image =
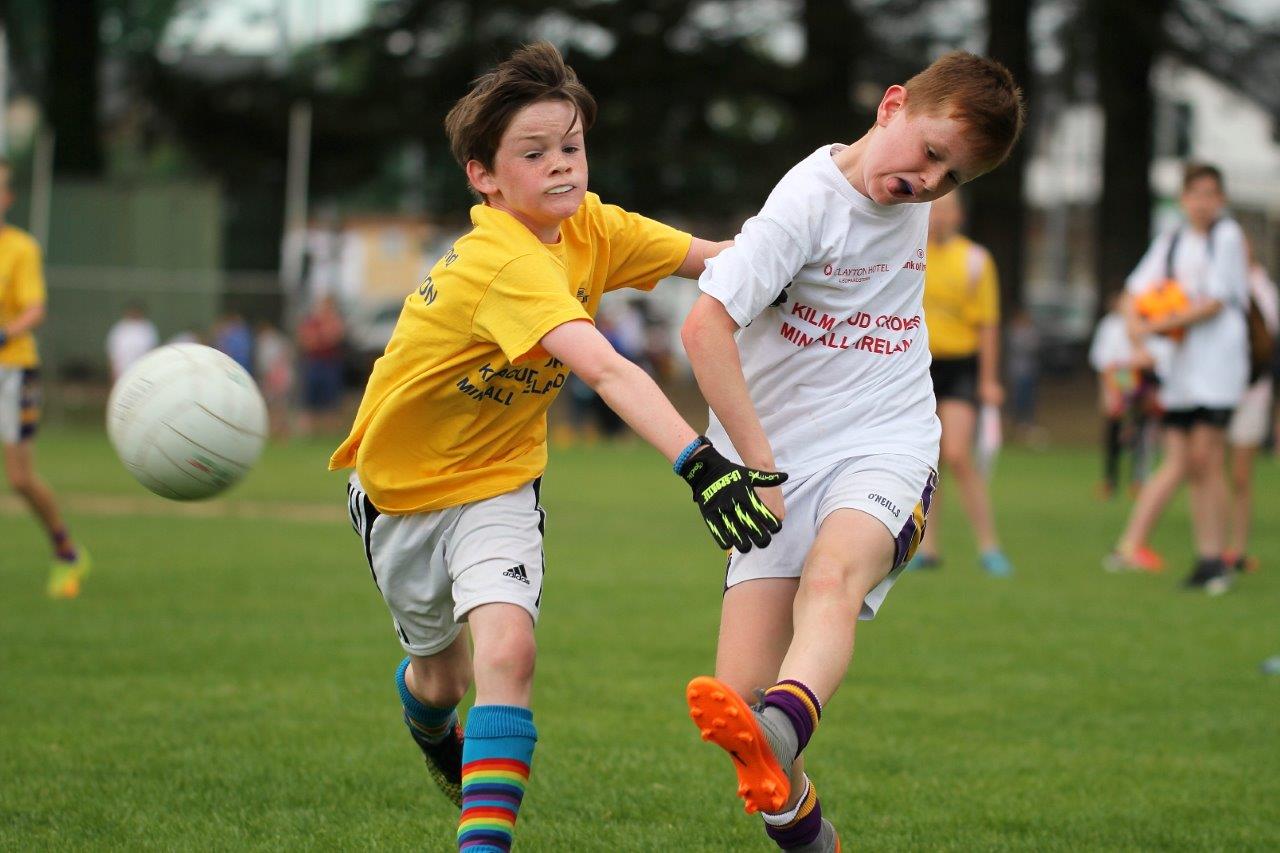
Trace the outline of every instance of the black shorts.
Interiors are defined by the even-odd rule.
[[[1223,408],[1196,407],[1189,409],[1168,410],[1164,413],[1161,421],[1163,426],[1186,432],[1198,424],[1202,424],[1225,430],[1233,413],[1233,409]]]
[[[936,358],[931,362],[930,370],[936,399],[940,401],[949,399],[962,401],[977,406],[978,362],[976,356],[958,358]]]

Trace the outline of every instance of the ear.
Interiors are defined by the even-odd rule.
[[[899,111],[905,107],[907,100],[907,92],[903,86],[894,84],[887,89],[877,109],[876,124],[882,126],[886,125]]]
[[[498,191],[497,182],[492,172],[487,169],[480,161],[473,159],[467,162],[465,169],[468,180],[472,187],[482,195],[487,196]]]

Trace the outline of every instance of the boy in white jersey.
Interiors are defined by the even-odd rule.
[[[1109,567],[1141,566],[1139,553],[1163,511],[1184,479],[1188,485],[1196,558],[1185,586],[1215,595],[1229,590],[1231,573],[1224,560],[1226,515],[1228,508],[1225,468],[1226,428],[1248,385],[1248,336],[1245,315],[1248,303],[1248,276],[1244,234],[1238,223],[1227,214],[1225,189],[1220,171],[1210,164],[1190,163],[1185,167],[1181,203],[1187,221],[1172,231],[1158,235],[1126,282],[1125,308],[1132,343],[1142,361],[1150,361],[1146,340],[1153,334],[1172,336],[1173,342],[1161,393],[1164,453],[1160,468],[1143,484],[1115,550],[1103,563]],[[1148,321],[1138,315],[1138,298],[1169,278],[1177,281],[1189,301],[1187,307]]]
[[[995,167],[1006,157],[1022,127],[1021,93],[1003,65],[969,54],[952,52],[909,81],[886,90],[872,129],[851,145],[824,145],[784,176],[757,215],[745,223],[733,246],[709,262],[682,335],[699,383],[714,413],[708,435],[722,447],[728,438],[745,465],[785,465],[791,478],[784,490],[765,489],[760,494],[785,524],[769,551],[730,556],[714,678],[696,677],[686,689],[691,715],[705,738],[731,752],[748,812],[764,811],[767,833],[782,849],[839,850],[839,841],[802,769],[800,754],[850,664],[856,619],[872,617],[920,540],[936,477],[939,431],[929,373],[929,346],[922,308],[929,203]],[[767,688],[754,708],[744,700],[759,688]]]
[[[536,740],[530,700],[543,572],[540,484],[547,460],[546,411],[572,369],[628,424],[665,455],[688,484],[718,545],[746,550],[767,545],[779,525],[750,485],[781,483],[784,475],[749,470],[727,461],[683,420],[644,371],[616,353],[591,322],[604,291],[625,287],[647,289],[671,273],[694,278],[722,247],[602,202],[588,191],[584,135],[595,115],[595,102],[552,45],[542,43],[521,49],[476,82],[445,119],[452,150],[484,203],[471,208],[473,229],[456,242],[405,304],[386,352],[376,363],[351,433],[330,461],[331,468],[356,467],[348,488],[349,511],[375,581],[390,610],[406,656],[395,675],[407,725],[436,782],[461,809],[457,847],[478,853],[509,850]],[[462,736],[455,707],[474,681],[477,693]]]

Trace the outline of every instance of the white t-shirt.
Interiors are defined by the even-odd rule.
[[[838,146],[826,145],[792,168],[775,187],[758,215],[746,221],[733,246],[708,262],[699,289],[720,301],[741,328],[735,335],[749,392],[780,469],[800,478],[846,458],[871,454],[905,454],[937,468],[940,429],[929,371],[930,357],[922,304],[929,204],[877,205],[852,187],[831,159]],[[713,412],[707,434],[726,454],[738,458]],[[775,304],[785,287],[785,301]]]
[[[151,320],[144,318],[122,318],[113,325],[107,334],[106,349],[111,365],[113,378],[118,378],[136,361],[159,344],[158,332]]]
[[[1188,327],[1184,340],[1174,346],[1160,395],[1162,405],[1168,410],[1185,410],[1200,407],[1230,409],[1238,405],[1248,380],[1248,342],[1245,315],[1248,292],[1246,259],[1243,232],[1233,219],[1221,219],[1212,229],[1212,249],[1206,237],[1185,226],[1181,228],[1173,261],[1173,273],[1190,299],[1213,298],[1224,303],[1217,315]],[[1165,279],[1168,250],[1174,231],[1157,236],[1125,284],[1131,294],[1140,294]]]
[[[1097,373],[1107,369],[1127,369],[1133,365],[1133,350],[1124,318],[1115,311],[1104,316],[1098,323],[1089,352],[1089,363]],[[1154,362],[1153,370],[1162,381],[1167,375],[1170,361],[1173,354],[1173,344],[1168,337],[1152,335],[1147,338],[1145,345]]]

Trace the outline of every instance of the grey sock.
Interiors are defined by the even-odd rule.
[[[789,718],[781,709],[771,706],[755,709],[757,720],[764,732],[769,745],[784,771],[789,775],[798,751],[799,739]]]

